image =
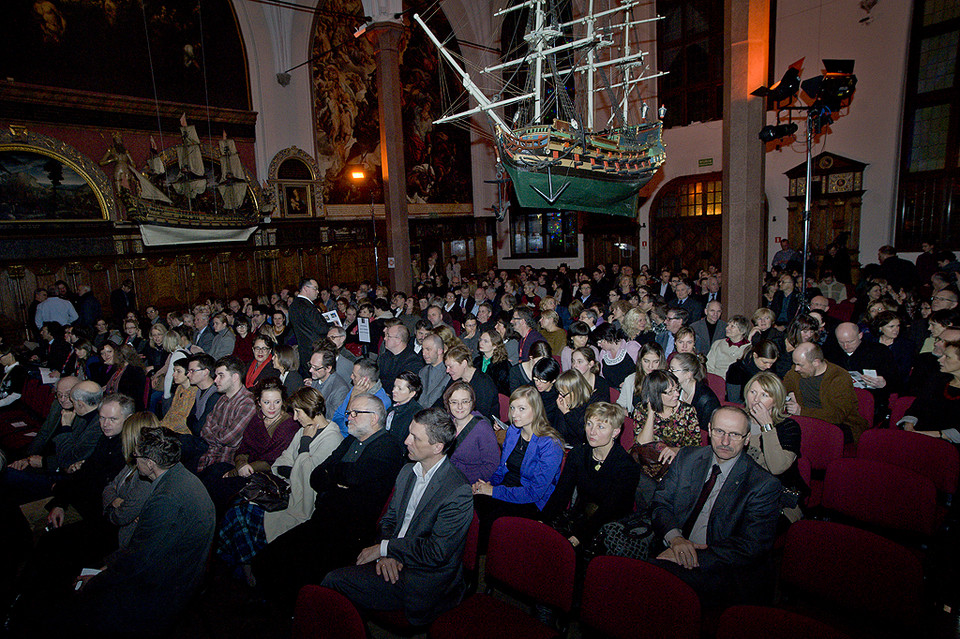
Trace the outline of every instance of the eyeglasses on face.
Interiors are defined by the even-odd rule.
[[[360,414],[375,414],[375,411],[361,410],[348,410],[344,412],[348,418],[356,418]]]
[[[710,431],[712,436],[716,437],[717,439],[722,440],[726,437],[729,437],[731,441],[738,442],[743,440],[746,436],[746,434],[726,431],[721,429],[711,428]]]

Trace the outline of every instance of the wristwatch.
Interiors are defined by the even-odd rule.
[[[759,426],[762,433],[765,433],[770,431],[774,429],[772,424],[764,424]]]

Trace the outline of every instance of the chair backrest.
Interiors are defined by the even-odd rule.
[[[635,432],[636,424],[634,419],[628,415],[625,419],[619,440],[624,449],[629,451],[635,442]]]
[[[866,389],[854,388],[858,404],[858,412],[867,422],[869,428],[873,428],[875,424],[875,402],[871,391]]]
[[[318,585],[308,585],[301,588],[296,601],[292,635],[294,639],[366,639],[366,629],[360,614],[350,600],[338,592]]]
[[[813,637],[820,639],[849,639],[849,636],[818,620],[787,610],[763,606],[740,605],[727,608],[718,620],[716,639],[766,639],[770,637],[781,639],[806,639]]]
[[[658,566],[636,559],[613,556],[599,556],[592,560],[587,566],[580,616],[581,623],[613,639],[633,639],[641,635],[644,639],[697,638],[700,633],[700,602],[694,590],[680,579]],[[662,606],[650,605],[655,601],[670,601],[669,608],[681,614],[666,614]]]
[[[479,520],[476,512],[474,512],[472,521],[467,534],[462,560],[464,568],[471,573],[477,570],[479,530]]]
[[[708,385],[722,402],[726,397],[726,382],[724,378],[712,373],[707,373],[707,379]]]
[[[809,461],[811,469],[820,470],[825,470],[831,461],[841,458],[843,454],[844,437],[841,429],[837,426],[826,421],[810,417],[794,416],[801,428],[801,456]]]
[[[896,394],[891,394],[889,404],[891,414],[889,424],[890,428],[895,428],[898,422],[904,417],[916,398],[912,396],[900,396]]]
[[[822,502],[825,507],[863,522],[891,529],[933,535],[937,520],[937,502],[936,487],[930,479],[913,471],[886,463],[869,459],[845,458],[832,461],[825,475]]]
[[[485,577],[499,581],[523,595],[568,613],[572,607],[576,561],[575,552],[568,539],[546,524],[530,519],[517,517],[500,517],[493,522],[485,567]]]
[[[510,404],[509,396],[500,393],[498,394],[499,406],[500,415],[499,416],[502,421],[508,424],[510,423],[509,418],[509,402]]]
[[[611,387],[610,392],[610,403],[616,403],[619,398],[621,391],[617,388]]]
[[[952,443],[915,432],[903,431],[896,429],[872,429],[863,433],[858,443],[857,458],[884,462],[907,469],[931,479],[939,491],[949,494],[956,492],[960,473],[960,454]]]
[[[781,569],[781,581],[785,585],[837,604],[845,611],[866,613],[888,619],[906,620],[913,617],[918,611],[923,583],[923,575],[920,561],[915,554],[899,544],[868,531],[832,522],[801,520],[791,525],[787,532]]]

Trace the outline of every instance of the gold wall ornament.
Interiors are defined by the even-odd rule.
[[[109,267],[105,263],[98,261],[89,266],[89,270],[93,272],[100,272],[104,271]]]
[[[70,275],[78,275],[82,273],[83,269],[82,263],[77,261],[65,263],[65,272]]]
[[[43,276],[50,275],[56,273],[57,268],[48,262],[43,262],[38,266],[37,271],[37,276]]]
[[[10,279],[19,280],[25,277],[26,270],[24,265],[8,265],[7,268],[7,274]]]
[[[94,162],[73,147],[60,140],[40,133],[28,132],[26,128],[11,125],[8,132],[0,133],[0,152],[29,153],[53,159],[74,172],[89,185],[100,211],[100,218],[77,218],[70,222],[94,222],[119,219],[119,213],[110,180],[105,172]],[[63,223],[67,220],[57,218],[38,221],[53,223]],[[10,223],[19,223],[21,220],[9,220]]]
[[[231,257],[231,252],[221,252],[217,254],[217,259],[219,263],[224,264],[229,262]]]
[[[146,270],[149,266],[149,262],[147,258],[141,257],[133,260],[133,269],[138,270]]]

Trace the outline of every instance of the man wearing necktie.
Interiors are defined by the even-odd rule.
[[[652,518],[655,531],[667,548],[657,556],[655,563],[675,574],[694,588],[706,603],[757,603],[769,596],[767,558],[774,541],[780,508],[781,483],[756,463],[745,451],[750,438],[750,420],[744,411],[736,407],[722,407],[715,411],[710,423],[710,446],[682,448],[654,494]]]

